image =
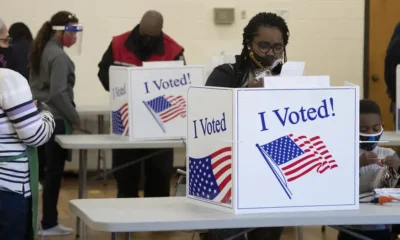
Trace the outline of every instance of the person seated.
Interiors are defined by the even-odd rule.
[[[243,48],[240,56],[236,56],[236,62],[232,64],[224,64],[217,67],[213,70],[206,82],[206,86],[238,88],[245,87],[263,87],[263,76],[279,75],[281,71],[283,63],[286,62],[286,48],[289,38],[289,29],[284,19],[273,13],[262,12],[255,15],[244,29],[243,36]],[[279,240],[283,230],[281,226],[271,228],[258,228],[247,233],[247,240]],[[237,236],[234,240],[245,239],[244,229],[231,229],[229,230],[212,230],[207,233],[205,239],[222,239]]]
[[[370,192],[377,188],[389,187],[388,188],[394,187],[397,183],[399,178],[397,174],[400,166],[400,160],[395,151],[390,148],[379,147],[377,142],[380,138],[383,132],[383,124],[382,124],[380,108],[373,100],[360,100],[360,142],[360,155],[359,154],[360,168],[359,170],[360,178],[359,194]],[[390,226],[381,224],[379,225],[369,225],[346,226],[344,227],[356,233],[375,240],[391,240]],[[340,230],[338,234],[338,240],[355,240],[360,239]],[[389,175],[386,176],[387,171],[389,171]],[[382,161],[384,165],[380,165]]]

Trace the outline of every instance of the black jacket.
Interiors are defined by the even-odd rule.
[[[12,47],[7,47],[9,48],[0,48],[0,68],[5,68],[10,69],[16,71],[17,65],[17,63],[14,50]]]
[[[26,40],[22,40],[12,45],[12,47],[14,51],[14,56],[16,60],[16,64],[15,71],[19,72],[22,75],[28,80],[29,80],[29,66],[28,68],[29,62],[29,53],[31,48],[32,42],[33,41]]]
[[[104,53],[100,62],[98,65],[99,68],[98,77],[103,86],[106,91],[109,91],[109,70],[110,66],[115,65],[114,60],[112,48],[112,41],[108,47],[105,53]],[[137,25],[132,31],[125,43],[125,46],[141,60],[144,61],[153,53],[146,53],[142,51],[142,49],[136,47],[135,44],[139,36],[139,28]],[[163,53],[164,49],[163,41],[159,41],[154,49],[154,53]],[[185,62],[183,51],[176,57],[175,61],[176,60],[182,60]]]
[[[398,64],[400,64],[400,36],[392,41],[388,48],[387,53],[385,60],[385,80],[387,88],[387,92],[392,102],[395,103],[396,101],[396,69]]]
[[[208,78],[206,82],[206,86],[223,87],[235,88],[239,88],[244,85],[245,82],[248,81],[250,69],[247,66],[250,64],[239,55],[235,56],[235,63],[231,64],[223,64],[214,68],[214,69]],[[280,64],[273,69],[272,72],[277,75],[280,74],[281,68],[282,70],[282,65]]]

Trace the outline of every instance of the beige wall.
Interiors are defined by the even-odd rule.
[[[108,98],[97,78],[97,65],[103,53],[110,42],[112,36],[131,29],[139,20],[145,11],[153,8],[162,12],[165,19],[165,31],[185,47],[185,54],[189,64],[204,64],[209,56],[218,54],[223,50],[229,50],[240,53],[243,28],[252,16],[261,11],[270,11],[287,10],[288,21],[291,34],[288,50],[289,60],[297,60],[306,61],[306,74],[330,74],[333,84],[338,85],[347,80],[358,84],[362,83],[364,9],[364,0],[214,0],[149,0],[145,1],[129,0],[96,1],[92,0],[0,0],[2,8],[1,15],[8,25],[16,21],[25,21],[35,34],[43,22],[49,19],[52,14],[59,10],[65,9],[75,12],[85,27],[82,57],[74,57],[77,70],[76,100],[78,104],[107,104]],[[230,26],[215,26],[213,22],[213,7],[234,7],[236,11],[236,19],[234,24]],[[241,11],[246,11],[247,19],[241,19]]]
[[[95,105],[108,103],[108,95],[103,89],[97,78],[97,65],[103,53],[110,42],[112,36],[133,28],[139,21],[143,13],[149,9],[156,9],[163,13],[165,20],[165,32],[171,36],[185,47],[185,53],[188,64],[205,64],[210,56],[219,54],[223,50],[240,54],[242,38],[242,30],[252,16],[261,11],[269,11],[276,12],[282,10],[288,10],[286,15],[291,33],[290,42],[288,48],[288,56],[289,60],[306,62],[306,74],[311,75],[323,74],[330,75],[334,85],[341,85],[345,80],[362,85],[363,51],[364,0],[207,0],[114,0],[110,1],[102,0],[0,0],[1,16],[8,25],[16,21],[22,21],[28,24],[35,35],[43,22],[49,19],[52,14],[59,10],[68,10],[74,12],[85,25],[82,56],[73,58],[75,62],[77,71],[76,102],[81,105]],[[236,11],[236,19],[234,24],[230,26],[215,26],[213,22],[213,11],[214,7],[234,7]],[[241,11],[246,11],[246,19],[241,19]],[[97,155],[93,152],[89,155],[93,158]],[[94,166],[96,161],[90,161]]]

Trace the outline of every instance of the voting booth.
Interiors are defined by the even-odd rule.
[[[244,213],[346,210],[359,209],[359,87],[351,84],[341,87],[329,87],[329,77],[270,77],[264,79],[266,88],[255,88],[237,89],[191,86],[188,91],[187,144],[187,197],[190,202],[237,214]]]
[[[112,135],[124,137],[130,140],[172,139],[177,138],[181,138],[186,136],[186,120],[187,90],[190,85],[204,86],[204,73],[203,66],[178,66],[156,67],[124,67],[112,66],[109,71],[110,81],[110,111],[111,127],[110,132]]]

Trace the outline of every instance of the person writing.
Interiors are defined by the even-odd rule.
[[[289,31],[284,19],[272,13],[260,13],[251,19],[248,25],[244,28],[243,39],[243,48],[240,56],[236,56],[236,63],[232,64],[224,64],[219,66],[214,69],[208,78],[206,84],[207,86],[228,87],[258,87],[262,85],[262,78],[266,76],[275,75],[279,75],[281,71],[283,63],[287,61],[286,51],[286,47],[288,43],[289,35]]]
[[[52,114],[46,110],[39,111],[34,101],[27,81],[21,74],[9,69],[0,68],[0,122],[0,134],[1,138],[0,149],[0,239],[26,240],[35,239],[36,233],[36,227],[38,196],[38,161],[36,152],[34,147],[40,146],[50,139],[53,133],[55,127],[55,123]]]
[[[243,36],[243,48],[240,56],[236,56],[235,64],[224,64],[216,67],[209,76],[206,82],[206,86],[238,88],[245,87],[263,87],[263,77],[268,76],[279,75],[283,64],[287,60],[286,52],[286,48],[289,38],[289,29],[284,19],[273,13],[262,12],[257,14],[252,18],[244,29]],[[283,230],[280,226],[273,228],[259,228],[247,233],[247,240],[261,240],[265,239],[274,240],[279,240]],[[244,229],[233,229],[229,230],[212,230],[207,233],[209,239],[222,239],[238,235],[234,240],[240,240],[245,239],[245,235],[239,235]]]
[[[399,179],[398,173],[400,165],[400,160],[395,151],[390,148],[387,148],[378,146],[378,142],[383,132],[383,125],[381,119],[381,114],[380,107],[372,100],[365,99],[360,101],[360,115],[359,119],[360,123],[360,141],[364,141],[360,145],[359,159],[360,163],[360,170],[359,168],[360,179],[359,194],[371,192],[378,188],[391,188],[395,187]],[[358,225],[344,226],[356,233],[374,240],[392,240],[391,232],[387,225],[382,224],[380,225]],[[360,239],[340,230],[337,240],[355,240]]]
[[[178,43],[162,31],[163,27],[163,17],[158,11],[148,11],[143,16],[139,24],[131,31],[126,32],[113,38],[111,43],[103,56],[101,61],[98,65],[99,69],[98,76],[105,90],[109,92],[109,69],[111,65],[134,66],[142,66],[143,61],[163,61],[184,60],[183,52],[184,50]],[[147,159],[144,164],[146,179],[144,189],[144,193],[145,197],[158,197],[169,196],[170,192],[170,180],[172,171],[173,157],[173,149],[168,149],[159,154]],[[141,168],[140,163],[126,167],[115,172],[114,174],[117,184],[119,198],[127,198],[138,197],[140,178],[140,170]],[[141,158],[159,151],[163,149],[119,149],[112,152],[113,169],[124,165],[138,158]]]
[[[50,21],[46,21],[41,28],[34,40],[30,57],[30,83],[33,95],[38,100],[47,103],[55,118],[56,125],[54,133],[48,143],[45,144],[46,162],[43,189],[43,209],[42,230],[39,234],[43,236],[48,236],[67,235],[72,234],[73,230],[65,227],[58,223],[58,215],[57,206],[62,177],[64,170],[65,162],[68,157],[68,151],[62,148],[55,140],[55,135],[66,134],[70,134],[72,130],[72,126],[79,128],[80,122],[80,118],[75,108],[74,98],[75,72],[75,67],[73,62],[64,50],[64,47],[71,48],[78,42],[79,33],[82,31],[82,26],[78,24],[78,18],[72,13],[65,11],[61,11],[53,15]]]

